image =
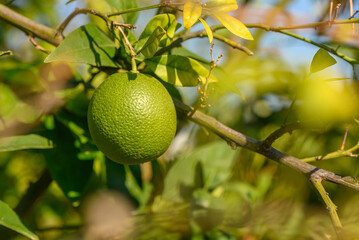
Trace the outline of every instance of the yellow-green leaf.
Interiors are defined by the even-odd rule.
[[[16,136],[6,137],[0,138],[0,152],[14,151],[26,149],[48,149],[53,148],[53,144],[52,141],[44,137],[34,134],[29,134],[27,135]]]
[[[208,36],[209,42],[210,44],[213,40],[213,33],[211,29],[205,21],[201,18],[199,18],[199,19],[203,25],[205,29],[205,32],[206,30]]]
[[[46,63],[57,61],[84,63],[99,67],[120,67],[116,60],[116,46],[114,42],[103,32],[93,23],[89,23],[85,25],[80,27],[68,34],[64,41],[43,61]]]
[[[191,1],[187,1],[184,6],[183,13],[183,25],[185,28],[189,28],[193,26],[197,21],[200,16],[201,16],[202,12],[202,7],[200,3]]]
[[[141,40],[147,38],[151,36],[158,26],[162,27],[165,31],[165,35],[161,38],[160,45],[161,47],[165,47],[172,43],[172,38],[173,40],[176,30],[182,25],[177,22],[176,17],[172,14],[162,14],[154,16],[151,20],[150,20],[141,34],[139,38],[139,40]]]
[[[337,63],[337,62],[327,51],[323,49],[319,49],[314,56],[310,67],[310,72],[313,73],[320,71],[329,67]]]
[[[156,52],[160,43],[161,38],[165,35],[166,31],[160,26],[158,26],[152,34],[147,40],[146,42],[139,52],[143,52],[141,53],[147,58],[149,58],[153,56]]]
[[[25,236],[30,239],[34,240],[38,240],[39,238],[24,225],[21,220],[15,212],[4,202],[0,201],[0,225],[13,230]]]
[[[253,38],[247,27],[241,22],[237,19],[227,14],[219,13],[218,14],[214,14],[214,15],[229,31],[238,36],[245,39],[249,40],[253,40]]]
[[[150,58],[145,60],[146,65],[162,80],[171,84],[175,86],[185,87],[189,86],[192,87],[198,85],[198,80],[199,78],[202,84],[206,82],[206,79],[209,73],[209,71],[197,61],[188,57],[181,56],[177,55],[163,55]],[[209,82],[218,82],[214,75],[210,75]]]
[[[210,0],[206,2],[206,9],[207,9],[213,13],[227,13],[236,10],[238,7],[236,0]]]

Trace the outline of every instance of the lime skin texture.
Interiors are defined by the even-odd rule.
[[[177,121],[176,111],[171,97],[165,88],[158,80],[151,76],[139,73],[115,73],[107,78],[95,91],[90,102],[88,112],[88,124],[91,136],[96,146],[110,159],[116,162],[124,164],[140,164],[155,159],[163,154],[167,150],[175,135],[176,131]]]

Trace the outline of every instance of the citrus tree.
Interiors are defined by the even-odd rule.
[[[261,1],[210,0],[159,1],[116,0],[96,1],[12,1],[0,3],[0,121],[0,235],[7,239],[308,239],[359,239],[359,191],[358,139],[358,76],[356,72],[359,61],[356,1],[273,1],[270,6]],[[297,9],[312,9],[300,14]]]

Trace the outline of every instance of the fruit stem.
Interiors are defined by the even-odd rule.
[[[134,56],[131,56],[131,63],[132,67],[131,72],[136,73],[138,73],[136,61]]]

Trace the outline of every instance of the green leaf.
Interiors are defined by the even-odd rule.
[[[20,234],[24,235],[30,239],[37,240],[39,239],[35,234],[28,230],[28,228],[22,223],[20,219],[14,211],[5,203],[1,201],[0,202],[0,225],[13,230]]]
[[[64,193],[73,204],[77,205],[80,198],[85,191],[89,180],[93,172],[93,161],[89,160],[83,161],[78,158],[78,154],[82,151],[76,146],[76,142],[84,141],[87,136],[81,137],[79,135],[83,136],[83,130],[79,127],[80,123],[74,121],[72,115],[61,112],[56,115],[55,128],[53,131],[48,131],[49,138],[53,139],[55,147],[49,151],[45,151],[46,162],[52,177],[58,184]],[[61,122],[57,121],[60,119]]]
[[[106,1],[110,6],[114,8],[118,11],[121,11],[133,8],[138,8],[139,6],[138,0],[106,0]],[[137,11],[133,11],[135,12],[132,12],[120,15],[123,19],[124,23],[129,24],[135,24],[138,18],[139,14],[139,12]]]
[[[209,73],[208,70],[195,60],[187,57],[175,55],[163,55],[144,60],[145,62],[150,69],[161,79],[166,82],[170,83],[176,86],[198,86],[198,79],[200,79],[202,84],[204,84]],[[211,82],[216,82],[217,80],[212,74],[209,80]]]
[[[106,175],[107,185],[109,189],[112,189],[120,192],[124,195],[128,197],[132,197],[133,189],[128,189],[128,183],[126,183],[126,174],[125,165],[117,163],[107,158],[106,159]],[[141,184],[141,172],[140,165],[129,165],[132,175],[135,179],[135,181]]]
[[[141,211],[144,210],[151,197],[151,195],[153,188],[152,184],[148,182],[144,182],[142,188],[141,188],[136,179],[133,175],[129,165],[124,165],[124,167],[126,174],[126,180],[125,184],[127,188],[131,195],[132,196],[138,201],[139,205],[137,211]]]
[[[183,15],[183,26],[186,28],[191,28],[197,21],[201,15],[202,13],[202,5],[198,2],[188,1],[184,4]]]
[[[11,151],[21,150],[26,149],[48,149],[53,148],[53,146],[52,141],[44,137],[34,134],[30,134],[28,135],[16,136],[0,138],[0,152]]]
[[[160,44],[161,48],[167,46],[171,43],[173,38],[176,31],[176,30],[182,25],[177,22],[176,17],[172,14],[160,14],[152,18],[146,26],[144,30],[141,34],[139,38],[139,40],[150,37],[155,30],[158,26],[162,27],[166,32],[166,35],[162,37]]]
[[[314,73],[320,71],[333,65],[337,63],[337,62],[327,51],[323,49],[319,49],[314,56],[310,67],[310,73]]]
[[[253,38],[249,30],[248,29],[242,22],[235,18],[227,14],[223,13],[213,13],[216,18],[231,32],[236,35],[244,39],[251,40],[253,40]]]
[[[156,52],[160,43],[160,41],[163,35],[165,35],[166,31],[160,26],[158,26],[148,39],[144,45],[139,52],[140,52],[147,58],[153,57],[153,56]]]
[[[8,51],[0,51],[0,57],[5,56],[9,56],[13,55],[13,52],[10,50],[6,50]]]
[[[195,189],[203,188],[210,189],[214,189],[229,180],[231,175],[231,170],[236,159],[235,157],[236,151],[231,150],[225,142],[221,141],[217,141],[197,148],[189,154],[181,158],[176,162],[174,164],[168,172],[164,181],[164,187],[162,196],[163,200],[177,202],[186,201],[192,198],[192,194]]]
[[[179,55],[191,58],[201,63],[204,65],[209,67],[211,62],[202,57],[192,52],[185,48],[181,47],[177,47],[173,49],[172,48],[170,56],[171,55]],[[221,67],[217,65],[214,69]]]
[[[115,59],[116,52],[115,43],[96,26],[95,24],[89,23],[71,32],[59,46],[45,59],[45,63],[56,61],[65,61],[72,62],[85,63],[96,66],[117,67],[119,66]]]
[[[236,10],[238,7],[236,0],[210,0],[206,2],[206,8],[215,13],[220,13],[218,12],[227,13]]]
[[[213,40],[213,33],[211,29],[205,21],[201,18],[199,18],[200,21],[204,27],[206,32],[208,36],[209,42],[210,44]]]

